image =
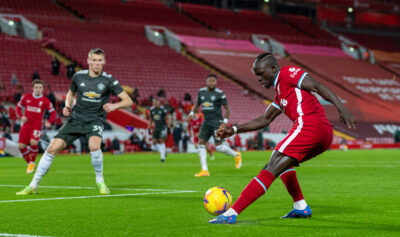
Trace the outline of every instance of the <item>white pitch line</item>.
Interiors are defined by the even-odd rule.
[[[192,190],[178,190],[160,189],[143,189],[125,188],[109,188],[112,190],[118,190],[137,191],[194,191]],[[75,186],[77,187],[71,186],[39,186],[39,188],[43,188],[62,189],[98,189],[95,187],[83,187]],[[0,187],[25,187],[28,185],[0,185]]]
[[[0,236],[13,237],[51,237],[49,236],[41,236],[35,235],[19,234],[12,234],[4,233],[0,233]]]
[[[127,196],[135,196],[146,195],[163,194],[182,193],[187,193],[198,192],[196,191],[187,191],[183,190],[183,191],[160,192],[146,193],[123,194],[106,195],[86,196],[66,197],[49,198],[35,199],[29,199],[9,200],[4,200],[0,201],[0,203],[4,203],[21,202],[40,201],[51,200],[59,200],[74,199],[78,199],[97,198],[116,197]]]

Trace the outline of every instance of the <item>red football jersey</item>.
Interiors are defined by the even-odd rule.
[[[297,66],[283,66],[274,81],[274,88],[276,93],[274,102],[271,104],[275,107],[281,110],[294,122],[307,122],[315,120],[322,120],[328,124],[330,124],[327,118],[324,110],[318,100],[310,91],[304,90],[301,88],[301,84],[307,73]]]
[[[201,125],[203,120],[202,116],[197,116],[197,118],[195,118],[193,117],[190,121],[188,126],[190,127],[188,128],[192,130],[194,134],[199,133]]]
[[[35,97],[32,92],[32,94],[27,94],[23,96],[17,106],[23,109],[24,109],[24,114],[28,119],[27,123],[31,124],[37,128],[41,130],[42,126],[43,115],[46,110],[50,113],[53,113],[54,109],[51,103],[48,99],[48,98],[42,95],[37,97]],[[50,118],[49,121],[51,123]]]

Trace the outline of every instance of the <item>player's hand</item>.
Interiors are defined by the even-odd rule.
[[[353,129],[355,129],[357,121],[353,114],[351,114],[348,110],[344,110],[340,112],[340,121],[345,124],[346,124],[348,128]]]
[[[50,128],[51,127],[51,123],[47,121],[45,121],[45,126],[46,128]]]
[[[223,138],[227,138],[233,135],[234,133],[234,131],[232,127],[230,126],[228,126],[224,123],[222,123],[219,128],[216,132],[216,138],[220,140],[225,139]]]
[[[69,117],[70,116],[72,111],[70,107],[65,106],[63,109],[63,114],[65,117]]]
[[[186,122],[190,122],[191,119],[192,121],[193,116],[192,115],[188,115],[186,118]]]
[[[103,109],[107,112],[111,112],[117,109],[118,108],[116,104],[108,103],[107,103],[103,105]]]
[[[25,123],[29,120],[28,119],[26,116],[22,116],[21,119],[22,122]]]

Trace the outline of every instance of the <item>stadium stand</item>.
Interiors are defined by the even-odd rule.
[[[47,83],[52,84],[54,90],[65,90],[65,87],[58,85],[65,85],[70,83],[65,76],[52,76],[51,71],[50,62],[52,61],[52,57],[44,53],[41,49],[39,42],[25,39],[18,37],[12,37],[0,34],[0,62],[2,66],[0,68],[0,77],[7,90],[3,91],[0,91],[1,100],[13,101],[10,99],[17,90],[17,86],[11,84],[11,74],[14,72],[20,86],[21,84],[27,93],[32,88],[32,75],[37,69],[41,78]],[[60,73],[65,75],[65,69],[61,67]]]

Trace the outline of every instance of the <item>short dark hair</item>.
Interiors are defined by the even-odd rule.
[[[213,78],[217,79],[217,76],[214,74],[209,74],[207,77],[207,79],[211,77],[215,77]]]
[[[255,62],[256,63],[257,63],[265,59],[267,58],[265,57],[269,57],[268,59],[269,63],[268,61],[269,64],[278,65],[278,62],[275,57],[272,53],[265,52],[265,53],[260,54],[256,57]]]
[[[88,54],[88,58],[89,57],[93,54],[103,55],[105,58],[105,53],[103,49],[99,48],[93,48],[95,49],[91,49]]]
[[[32,86],[34,86],[36,84],[40,84],[44,86],[44,81],[43,81],[39,79],[36,79],[32,81]]]

